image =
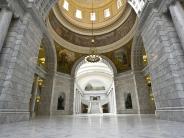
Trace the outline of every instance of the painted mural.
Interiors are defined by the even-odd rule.
[[[131,69],[131,49],[132,41],[131,41],[124,46],[119,49],[118,49],[114,51],[103,54],[105,56],[109,58],[115,65],[117,69],[118,73],[120,73]],[[70,74],[73,66],[74,64],[80,57],[85,56],[84,54],[78,53],[68,50],[61,46],[57,43],[55,41],[57,56],[57,60],[58,64],[57,67],[57,71],[60,72],[68,74]]]
[[[57,57],[57,71],[60,72],[68,74],[70,74],[73,66],[76,60],[80,58],[82,55],[83,54],[76,53],[66,49],[60,46],[56,43],[55,42],[56,47]]]
[[[132,41],[128,43],[124,46],[119,49],[116,50],[108,53],[103,54],[106,56],[110,59],[112,60],[115,65],[117,69],[118,73],[120,73],[124,71],[130,70],[131,68],[131,49]]]

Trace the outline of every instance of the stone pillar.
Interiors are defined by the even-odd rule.
[[[76,93],[75,98],[75,112],[77,115],[77,98],[78,90],[76,88],[76,92],[74,93]]]
[[[76,114],[76,86],[74,86],[74,95],[73,108],[73,114]]]
[[[138,106],[139,110],[139,113],[142,114],[150,114],[154,112],[155,111],[150,110],[152,109],[150,103],[150,99],[149,95],[148,88],[146,85],[146,82],[144,76],[142,72],[137,71],[135,72],[134,73],[134,80],[136,84],[137,93],[136,98],[137,96],[137,102],[139,103],[137,103],[139,107]]]
[[[79,92],[79,112],[81,115],[81,94]]]
[[[113,101],[114,103],[113,98],[113,90],[111,88],[110,92],[111,90],[110,94],[110,98],[111,106],[111,113],[113,113],[113,108],[114,106]]]
[[[176,29],[178,35],[182,44],[183,49],[184,51],[184,10],[182,6],[179,1],[176,1],[174,4],[169,7],[170,13],[174,23],[174,25]]]
[[[77,100],[76,98],[77,102],[77,114],[79,114],[79,91],[77,91]]]
[[[115,84],[113,82],[113,97],[114,105],[114,109],[113,113],[116,114],[117,112],[116,103],[116,99],[115,88]]]
[[[110,108],[109,112],[111,113],[112,111],[112,102],[111,93],[111,89],[108,96],[109,98],[109,110]]]
[[[34,21],[29,14],[25,14],[22,19],[12,20],[11,25],[8,31],[3,48],[0,53],[0,81],[0,123],[14,122],[16,121],[29,120],[30,116],[30,109],[29,109],[31,93],[34,76],[36,68],[36,60],[38,56],[39,48],[41,41],[42,37],[42,33],[40,29]]]
[[[144,26],[142,34],[143,41],[146,52],[148,56],[149,64],[149,70],[151,78],[152,83],[152,87],[153,93],[155,97],[156,107],[156,116],[161,119],[180,121],[184,121],[184,73],[183,75],[184,67],[184,53],[174,25],[172,21],[171,22],[170,17],[164,14],[160,15],[159,11],[155,10],[150,12],[148,17],[146,20],[142,20],[143,24],[140,25]]]
[[[79,90],[77,88],[76,95],[76,100],[75,98],[76,102],[76,113],[79,114]]]
[[[13,15],[11,11],[9,11],[6,9],[2,9],[0,13],[0,52],[4,43],[4,41],[6,37],[8,30],[12,17],[12,15]]]

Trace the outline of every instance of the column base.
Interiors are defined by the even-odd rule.
[[[174,121],[181,121],[179,122],[184,121],[184,108],[166,108],[164,109],[157,109],[156,112],[156,117],[160,119]]]
[[[1,112],[0,110],[0,124],[10,123],[24,121],[28,121],[30,117],[30,113],[28,112],[11,112],[13,111],[9,112],[8,111],[4,112]]]

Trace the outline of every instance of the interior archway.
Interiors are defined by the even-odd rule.
[[[154,95],[152,89],[152,85],[151,78],[149,70],[149,63],[147,54],[145,50],[144,43],[142,39],[142,36],[138,34],[138,35],[134,37],[132,48],[132,69],[134,70],[135,80],[137,87],[138,102],[139,102],[140,113],[148,113],[155,114],[156,107],[155,106],[155,100]]]
[[[78,65],[79,65],[75,70],[74,92],[74,102],[73,113],[76,114],[88,113],[89,114],[95,114],[110,113],[115,114],[116,112],[116,101],[115,94],[114,77],[114,73],[112,68],[108,62],[102,58],[100,62],[94,63],[87,62],[84,58]]]

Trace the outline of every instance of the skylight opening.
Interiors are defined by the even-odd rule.
[[[65,0],[64,0],[63,7],[64,9],[68,11],[69,9],[69,3]]]
[[[105,18],[110,17],[110,9],[108,8],[109,9],[105,9],[104,12],[104,16]]]
[[[128,2],[133,8],[139,17],[141,13],[144,8],[144,7],[146,3],[146,1],[144,0],[128,0]]]
[[[82,19],[82,14],[81,10],[78,10],[77,8],[75,16],[80,19]]]
[[[94,12],[90,13],[90,19],[91,21],[95,21],[96,19],[96,14],[97,13]]]

